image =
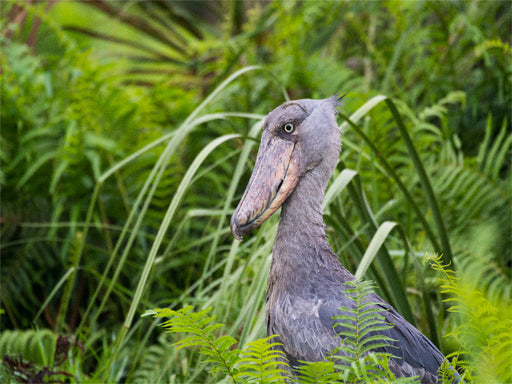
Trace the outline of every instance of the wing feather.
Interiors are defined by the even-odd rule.
[[[375,294],[370,294],[366,301],[376,303],[378,307],[385,310],[380,312],[386,322],[392,325],[393,327],[375,332],[369,332],[366,337],[380,337],[384,340],[383,335],[393,340],[386,340],[387,346],[374,349],[379,352],[387,352],[394,356],[390,365],[392,372],[399,376],[410,376],[418,375],[422,378],[423,382],[435,382],[436,373],[443,360],[444,357],[434,344],[419,331],[402,317],[396,310]],[[347,299],[339,296],[338,300],[331,300],[324,305],[320,311],[320,318],[326,327],[333,327],[338,335],[348,330],[348,328],[338,324],[339,320],[333,318],[341,314],[339,307],[343,306],[346,307]],[[353,308],[354,304],[350,299],[349,301],[353,304],[347,308]]]

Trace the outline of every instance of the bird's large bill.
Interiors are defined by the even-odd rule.
[[[242,198],[231,219],[231,230],[235,238],[241,241],[243,236],[259,226],[275,212],[292,192],[298,181],[300,167],[297,143],[273,137],[264,131],[254,169],[247,187]]]

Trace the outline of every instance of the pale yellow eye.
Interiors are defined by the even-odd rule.
[[[294,130],[294,125],[291,123],[287,123],[283,126],[283,130],[287,133],[292,133]]]

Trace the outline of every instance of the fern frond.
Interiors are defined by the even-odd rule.
[[[297,370],[302,383],[307,384],[324,384],[336,382],[338,379],[339,381],[340,374],[335,368],[335,361],[320,361],[318,362],[303,362],[302,361],[303,365],[299,366]]]
[[[393,357],[392,353],[379,352],[375,350],[382,348],[392,348],[393,339],[380,333],[392,327],[381,314],[385,309],[367,298],[373,291],[373,283],[369,281],[352,281],[347,283],[346,295],[356,304],[352,308],[340,307],[342,314],[335,317],[336,323],[335,327],[342,327],[339,333],[343,343],[328,356],[327,361],[332,362],[332,366],[327,364],[317,367],[313,365],[303,368],[309,377],[314,377],[315,369],[321,371],[319,383],[325,375],[327,382],[340,381],[348,383],[368,382],[377,383],[413,383],[418,382],[417,377],[396,379],[390,368],[389,363]],[[335,374],[336,380],[332,379]]]
[[[52,363],[52,355],[54,351],[58,336],[52,331],[48,329],[34,330],[28,329],[30,330],[6,330],[1,333],[0,338],[0,350],[3,357],[6,354],[13,356],[22,354],[24,360],[31,361],[36,364],[51,365]]]
[[[446,383],[449,384],[456,382],[456,383],[461,382],[459,383],[468,382],[472,382],[471,378],[468,371],[464,371],[461,376],[457,370],[457,367],[459,367],[458,360],[460,353],[456,352],[446,356],[438,370],[438,377],[440,382],[444,384]],[[467,381],[463,381],[466,379]]]
[[[285,369],[287,365],[284,353],[276,348],[280,343],[269,342],[274,336],[256,340],[247,344],[240,350],[232,347],[238,342],[234,338],[228,335],[217,336],[218,331],[223,325],[214,322],[216,316],[209,316],[210,308],[195,313],[190,305],[177,311],[169,309],[155,309],[144,314],[168,318],[162,325],[169,333],[184,333],[189,334],[173,345],[180,349],[192,347],[199,347],[199,352],[206,358],[202,361],[211,365],[210,370],[213,376],[217,373],[224,375],[224,379],[230,379],[235,383],[240,382],[275,383],[284,382],[287,373]]]
[[[457,353],[468,359],[470,363],[461,361],[460,366],[472,371],[475,382],[512,382],[512,372],[508,369],[512,356],[512,320],[510,316],[512,309],[512,303],[509,297],[490,298],[475,285],[471,275],[468,271],[460,268],[457,276],[447,265],[442,264],[439,257],[430,258],[432,268],[442,273],[441,286],[442,292],[449,296],[445,301],[451,303],[449,310],[459,316],[458,325],[449,335],[456,339],[464,350]]]
[[[199,352],[207,358],[203,362],[212,364],[210,370],[213,375],[219,372],[231,377],[235,383],[235,376],[236,372],[234,368],[235,363],[238,359],[239,349],[231,349],[237,342],[233,337],[226,335],[216,337],[215,331],[224,326],[218,323],[214,323],[216,316],[207,316],[211,308],[196,312],[192,312],[193,306],[188,306],[177,311],[169,309],[155,309],[152,313],[156,317],[165,317],[170,318],[161,325],[171,333],[185,333],[190,334],[172,345],[179,349],[191,347],[199,347]]]
[[[266,338],[258,339],[245,345],[241,353],[240,358],[236,365],[238,371],[235,377],[240,378],[247,382],[267,383],[284,382],[286,371],[279,366],[287,365],[283,351],[273,349],[281,343],[271,343],[270,340],[276,336],[271,336]]]
[[[374,353],[372,352],[361,358],[353,361],[348,369],[344,369],[340,374],[338,378],[347,383],[358,383],[362,382],[369,383],[385,383],[389,384],[404,383],[418,383],[418,377],[405,377],[397,379],[391,371],[389,366],[390,354],[382,353]]]
[[[479,166],[482,172],[492,180],[498,179],[499,173],[507,160],[507,153],[509,153],[512,143],[512,134],[508,133],[507,126],[507,120],[503,121],[501,128],[491,143],[489,143],[491,136],[496,134],[492,130],[492,120],[490,115],[487,121],[484,142],[480,145],[477,160]]]
[[[346,283],[349,288],[345,291],[348,298],[352,299],[355,304],[355,308],[340,307],[342,314],[335,317],[337,321],[336,326],[340,326],[345,329],[338,334],[342,337],[342,344],[339,348],[339,352],[347,356],[339,357],[347,363],[350,363],[361,358],[377,348],[388,347],[393,339],[379,333],[393,326],[386,322],[384,317],[380,313],[385,310],[372,301],[365,301],[372,292],[373,283],[369,281],[351,281]]]
[[[169,376],[172,374],[175,363],[175,356],[171,353],[169,353],[169,346],[168,335],[162,332],[158,337],[158,342],[145,348],[141,351],[142,355],[139,363],[131,379],[135,383],[155,383],[164,381],[164,377]],[[182,363],[183,366],[184,359],[181,359]]]

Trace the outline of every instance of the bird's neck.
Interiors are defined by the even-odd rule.
[[[281,237],[285,240],[295,236],[299,242],[303,242],[311,238],[317,240],[326,238],[322,212],[322,204],[324,199],[326,184],[328,184],[312,171],[305,174],[298,182],[293,192],[283,204],[282,207],[278,231],[278,238]]]
[[[279,225],[273,249],[273,259],[270,273],[277,275],[301,276],[313,273],[312,269],[317,271],[326,268],[330,268],[333,263],[339,263],[328,242],[322,215],[322,205],[329,175],[314,170],[301,177],[295,189],[282,206]]]

